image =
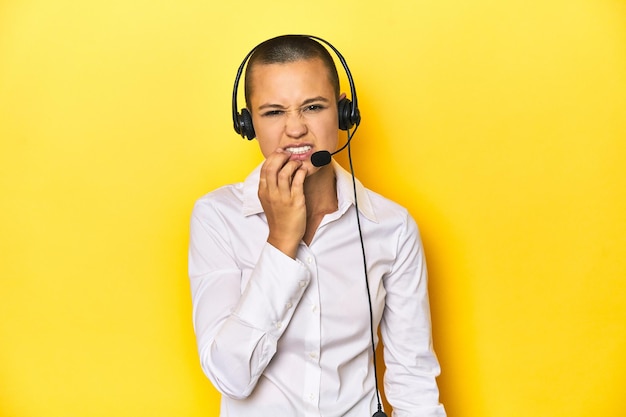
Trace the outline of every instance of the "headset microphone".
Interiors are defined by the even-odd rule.
[[[325,150],[314,152],[311,156],[311,162],[313,166],[317,167],[321,167],[326,165],[331,162],[331,157],[336,154],[342,151],[347,147],[349,148],[350,143],[355,133],[358,128],[360,122],[360,118],[352,131],[353,132],[348,132],[348,138],[345,144],[339,149],[334,152],[330,153],[329,151]]]
[[[330,163],[332,154],[328,151],[320,151],[313,153],[311,156],[311,163],[316,167],[321,167],[326,165]]]

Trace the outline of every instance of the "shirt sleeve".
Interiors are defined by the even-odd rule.
[[[393,417],[445,417],[446,413],[439,401],[439,392],[436,379],[440,372],[439,364],[433,349],[431,330],[430,310],[427,283],[427,272],[423,250],[417,226],[408,213],[398,238],[397,255],[392,272],[385,278],[386,304],[380,328],[384,347],[384,356],[386,368],[384,386],[387,398],[393,409]]]
[[[287,256],[269,244],[265,244],[244,290],[242,292],[242,271],[237,262],[235,249],[229,239],[230,234],[226,222],[221,221],[219,213],[209,206],[196,204],[191,218],[189,256],[189,271],[193,308],[193,321],[202,369],[218,390],[230,398],[241,399],[250,395],[258,380],[275,353],[278,341],[288,325],[290,319],[310,280],[308,271],[302,263]]]

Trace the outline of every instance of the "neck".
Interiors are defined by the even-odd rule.
[[[337,201],[336,180],[333,165],[326,165],[318,170],[315,174],[308,177],[304,184],[304,191],[308,216],[324,213],[328,213],[337,210],[338,203]]]

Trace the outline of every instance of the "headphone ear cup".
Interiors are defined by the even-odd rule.
[[[359,124],[361,119],[360,113],[358,108],[353,108],[354,106],[352,102],[346,98],[342,98],[338,103],[338,113],[339,129],[347,131],[352,128],[355,124]]]
[[[351,101],[346,98],[342,98],[338,103],[337,108],[338,106],[338,121],[339,129],[347,131],[353,126],[353,122],[351,120]]]
[[[252,122],[252,118],[250,113],[245,107],[241,112],[239,116],[239,124],[240,132],[241,136],[246,138],[250,140],[254,139],[255,135],[254,127]]]

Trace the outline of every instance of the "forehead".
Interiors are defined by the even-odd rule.
[[[251,98],[260,94],[268,94],[291,91],[295,89],[303,92],[309,90],[316,91],[316,94],[334,94],[333,84],[331,81],[329,71],[321,59],[317,58],[281,63],[273,63],[269,64],[255,63],[248,75],[247,81],[250,88]]]

